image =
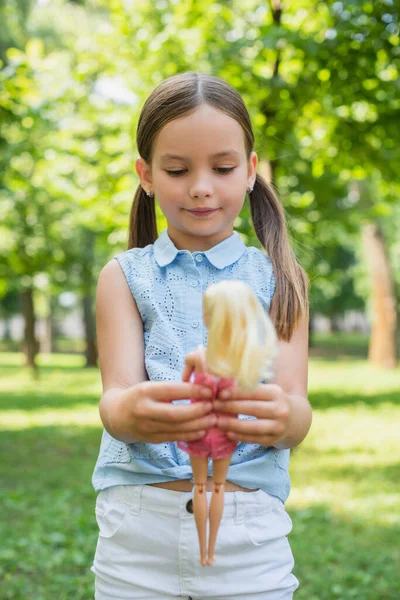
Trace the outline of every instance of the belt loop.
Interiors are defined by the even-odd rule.
[[[131,510],[133,515],[137,516],[140,514],[142,498],[142,493],[144,485],[131,485],[133,486],[129,486],[132,488],[131,501]]]
[[[234,491],[235,501],[235,523],[236,525],[244,523],[245,509],[245,502],[244,500],[245,492]]]

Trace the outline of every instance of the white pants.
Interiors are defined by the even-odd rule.
[[[225,492],[224,511],[218,534],[215,551],[216,561],[213,566],[201,566],[199,560],[199,546],[196,526],[189,502],[193,494],[140,485],[136,486],[116,486],[99,492],[96,504],[96,516],[99,528],[99,536],[92,570],[95,574],[95,600],[167,600],[175,598],[198,600],[290,600],[299,583],[291,571],[294,565],[293,556],[286,536],[291,532],[292,524],[283,504],[276,498],[260,490],[256,492]],[[206,492],[209,501],[212,493]]]

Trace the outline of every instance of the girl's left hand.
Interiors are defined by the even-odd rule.
[[[216,426],[225,431],[228,437],[234,441],[259,444],[265,446],[271,446],[275,445],[285,438],[289,425],[291,407],[289,397],[280,386],[273,384],[260,384],[253,392],[244,391],[238,387],[234,387],[223,390],[218,394],[218,399],[214,401],[214,410],[225,414],[219,417]],[[242,414],[256,417],[258,420],[239,420],[229,414]],[[251,393],[251,399],[248,398]]]

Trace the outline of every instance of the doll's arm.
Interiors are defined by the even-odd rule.
[[[207,371],[207,367],[205,357],[205,351],[204,347],[200,345],[195,351],[188,354],[185,358],[185,366],[184,370],[182,374],[182,381],[189,381],[191,376],[193,372],[204,373]]]

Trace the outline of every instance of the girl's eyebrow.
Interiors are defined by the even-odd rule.
[[[229,150],[222,151],[214,154],[209,157],[212,158],[217,158],[225,156],[234,155],[238,157],[240,157],[240,153],[233,149],[229,149]],[[167,154],[162,154],[160,157],[161,160],[166,159],[172,159],[185,160],[185,157],[182,157],[177,155],[166,153]]]

